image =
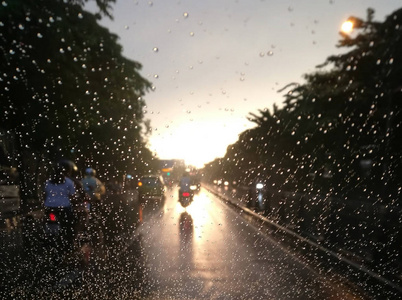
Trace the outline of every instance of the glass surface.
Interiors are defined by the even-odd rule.
[[[402,299],[402,212],[401,208],[402,174],[402,8],[399,0],[304,0],[300,1],[238,0],[35,0],[5,0],[0,3],[0,173],[0,299]],[[54,230],[46,230],[44,199],[55,195],[44,194],[45,183],[69,184],[71,179],[75,188],[64,218]],[[181,177],[189,177],[193,185],[189,205],[184,207],[178,202]],[[94,196],[85,195],[81,182],[88,167],[94,169]]]

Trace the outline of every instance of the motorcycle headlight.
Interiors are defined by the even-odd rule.
[[[258,190],[263,189],[264,185],[263,183],[257,183],[256,185],[256,189],[260,189]]]

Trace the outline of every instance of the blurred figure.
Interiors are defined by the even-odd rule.
[[[79,173],[78,168],[74,162],[66,159],[59,160],[59,165],[64,168],[65,176],[73,181],[75,188],[76,192],[72,202],[73,210],[74,215],[76,220],[76,224],[75,229],[77,234],[84,233],[88,229],[89,215],[89,207],[91,200],[90,196],[84,191],[83,185],[79,178]]]
[[[180,189],[179,193],[182,192],[190,192],[190,187],[192,183],[192,180],[188,172],[184,172],[179,184]]]
[[[191,190],[192,180],[188,172],[185,172],[180,180],[179,185],[179,192],[178,199],[180,203],[183,207],[188,207],[186,206],[190,205],[193,200],[193,198],[194,192]]]
[[[72,204],[74,200],[76,190],[73,181],[66,176],[66,170],[63,165],[57,164],[53,173],[50,179],[46,181],[44,188],[44,201],[45,213],[48,214],[51,212],[57,214],[61,227],[65,232],[65,246],[70,248],[73,244],[74,228],[75,221],[73,213]]]
[[[88,201],[89,197],[85,192],[83,188],[83,185],[81,181],[78,177],[79,175],[78,168],[74,162],[70,160],[64,159],[63,159],[59,161],[59,165],[64,169],[64,173],[66,177],[73,181],[76,190],[75,197],[72,204],[80,204],[86,201]]]
[[[118,195],[122,194],[122,185],[116,180],[112,181],[109,181],[106,185],[106,191],[108,195]]]
[[[85,192],[90,197],[91,201],[90,224],[92,229],[91,233],[93,240],[93,244],[103,244],[103,230],[102,226],[104,222],[102,222],[102,208],[101,203],[102,197],[106,191],[104,184],[96,177],[96,171],[92,168],[87,168],[85,171],[85,176],[82,180],[83,187]]]
[[[103,195],[105,194],[105,187],[103,183],[97,178],[96,177],[96,172],[95,170],[91,168],[87,168],[85,171],[85,176],[82,180],[83,187],[85,192],[89,195],[94,205],[95,203],[99,204]]]

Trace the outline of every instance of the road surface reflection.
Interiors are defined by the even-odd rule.
[[[244,219],[214,196],[203,189],[196,195],[192,204],[186,208],[181,207],[177,199],[177,189],[167,192],[164,207],[144,209],[144,222],[139,229],[149,282],[147,283],[150,293],[148,298],[201,299],[333,299],[334,294],[339,299],[361,299],[352,295],[349,290],[330,281],[314,272],[248,223]]]

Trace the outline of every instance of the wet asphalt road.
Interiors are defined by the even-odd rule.
[[[147,298],[152,299],[361,299],[357,296],[354,296],[349,289],[337,281],[324,278],[283,249],[253,226],[249,225],[240,215],[203,188],[195,197],[194,201],[187,209],[183,209],[177,201],[177,190],[168,191],[164,205],[158,209],[145,209],[144,222],[138,231],[141,237],[149,281]]]
[[[67,256],[62,264],[54,265],[38,246],[27,256],[15,254],[12,265],[16,280],[13,284],[13,275],[8,277],[10,287],[4,295],[3,299],[363,299],[352,293],[348,287],[336,280],[323,277],[246,221],[236,212],[223,203],[211,193],[203,189],[195,196],[194,201],[186,210],[177,202],[177,189],[166,191],[166,200],[158,205],[148,203],[143,211],[143,222],[134,230],[119,230],[110,233],[114,238],[112,242],[105,243],[92,249],[90,263],[84,267],[78,262],[82,255],[78,252]],[[118,209],[112,220],[124,224],[124,219],[119,219]]]

